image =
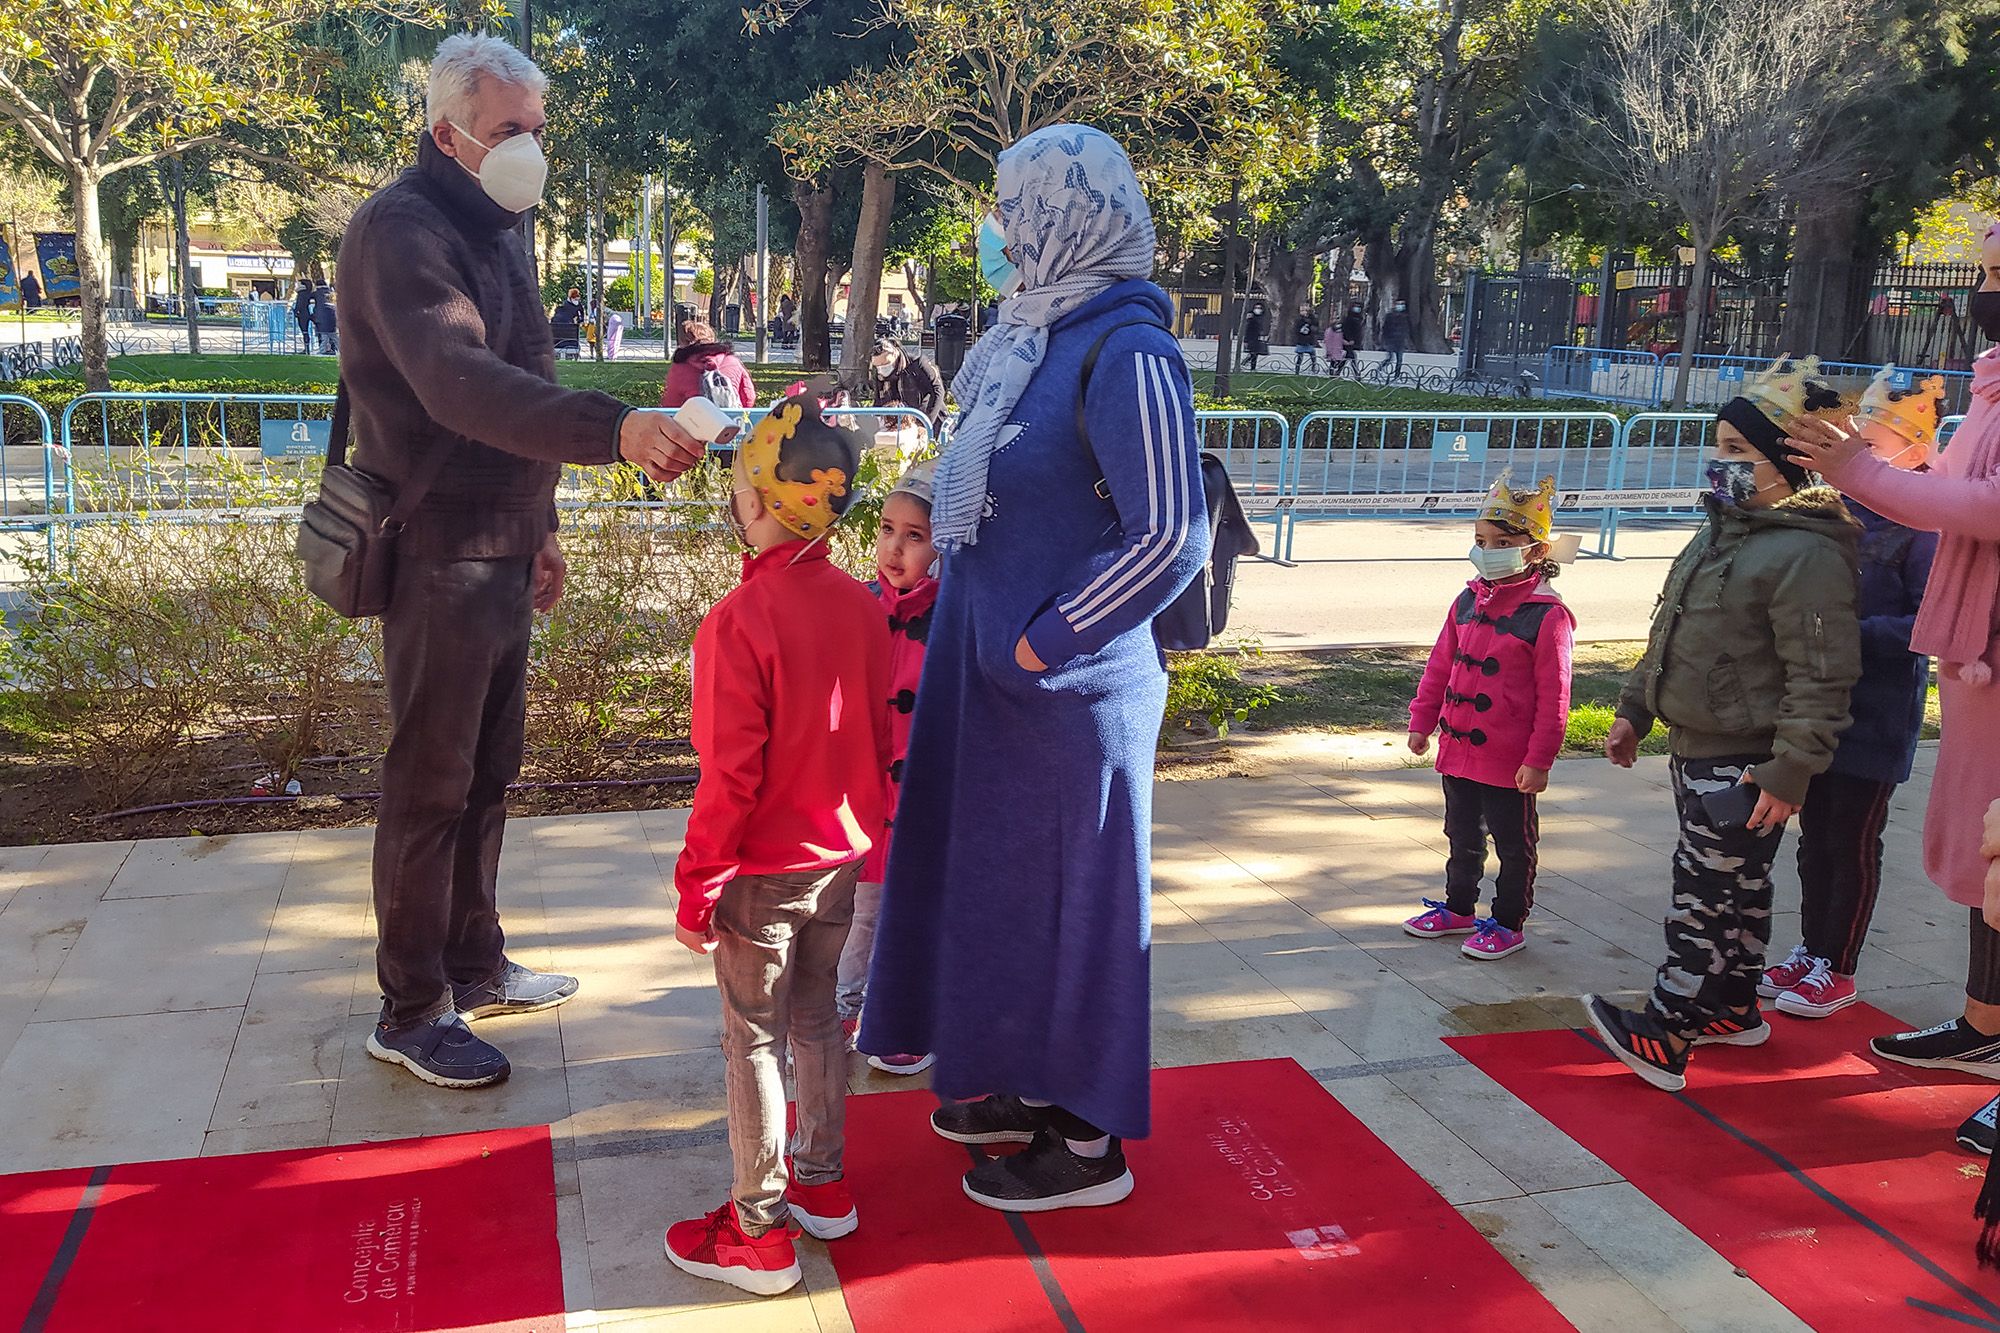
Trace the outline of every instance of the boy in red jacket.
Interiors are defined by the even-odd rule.
[[[852,918],[856,877],[886,825],[890,642],[878,602],[863,586],[831,563],[823,538],[847,507],[861,448],[858,436],[824,422],[815,399],[798,396],[776,406],[737,454],[728,517],[747,554],[741,585],[713,607],[694,638],[693,741],[702,765],[685,843],[676,867],[678,940],[694,952],[713,955],[721,1002],[730,1144],[735,1168],[732,1197],[713,1213],[669,1227],[665,1253],[678,1268],[762,1295],[780,1294],[801,1280],[787,1219],[821,1240],[847,1235],[858,1223],[842,1176],[847,1053],[834,1006],[837,968]],[[779,1069],[779,1044],[789,1040],[796,1079],[797,1123],[789,1172],[785,1155],[786,1096]]]

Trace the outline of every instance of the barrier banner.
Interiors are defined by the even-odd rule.
[[[81,296],[80,272],[76,255],[76,238],[74,233],[35,233],[36,248],[42,276],[44,298],[50,300]]]
[[[1297,513],[1364,511],[1431,512],[1447,513],[1480,509],[1487,499],[1485,491],[1335,495],[1243,498],[1245,511],[1264,512],[1285,511]],[[1559,492],[1556,503],[1557,511],[1686,506],[1697,505],[1703,492],[1697,488]]]
[[[18,303],[21,297],[11,249],[5,236],[0,234],[0,305],[9,305]]]

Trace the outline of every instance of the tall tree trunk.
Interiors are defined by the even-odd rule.
[[[891,220],[896,186],[894,178],[882,164],[870,161],[863,169],[863,187],[853,253],[853,280],[850,293],[841,367],[841,381],[855,389],[868,383],[868,367],[880,307],[884,257]]]
[[[1879,242],[1864,233],[1865,198],[1856,192],[1802,209],[1795,229],[1778,350],[1804,355],[1815,354],[1831,360],[1865,360],[1867,348],[1860,346],[1874,262],[1879,251]]]
[[[1693,237],[1695,254],[1689,289],[1683,314],[1683,323],[1675,386],[1671,401],[1672,409],[1678,411],[1686,406],[1694,357],[1698,349],[1702,319],[1707,302],[1706,297],[1711,262],[1712,240],[1697,235]]]
[[[104,289],[104,266],[99,189],[102,179],[99,169],[72,162],[68,172],[80,293],[81,338],[85,384],[90,391],[107,391],[110,387]]]
[[[1347,237],[1337,241],[1330,255],[1330,265],[1321,305],[1323,325],[1337,322],[1344,317],[1355,260],[1353,238]]]
[[[835,194],[829,187],[810,181],[793,180],[792,196],[800,217],[794,255],[797,272],[798,317],[801,337],[800,352],[803,367],[809,371],[822,371],[831,367],[830,330],[830,309],[825,278],[831,244],[831,218]]]
[[[1313,249],[1286,249],[1274,240],[1267,261],[1265,281],[1272,294],[1274,309],[1272,318],[1274,339],[1287,346],[1291,339],[1292,328],[1301,314],[1310,307],[1311,286],[1319,253]]]

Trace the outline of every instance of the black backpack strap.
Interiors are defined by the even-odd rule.
[[[1107,328],[1094,342],[1086,353],[1081,365],[1080,379],[1075,406],[1075,430],[1085,452],[1100,475],[1094,487],[1097,495],[1108,502],[1111,498],[1108,481],[1096,459],[1086,423],[1085,402],[1092,375],[1106,343],[1112,334],[1129,327],[1150,326],[1166,330],[1167,326],[1158,319],[1150,317],[1125,321]]]

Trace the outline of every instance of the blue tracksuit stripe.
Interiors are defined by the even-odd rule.
[[[1146,481],[1147,527],[1130,542],[1123,554],[1076,597],[1065,601],[1062,608],[1066,620],[1078,633],[1089,629],[1144,592],[1172,568],[1189,534],[1190,484],[1185,461],[1189,454],[1187,426],[1183,413],[1175,410],[1170,368],[1164,358],[1144,353],[1134,356],[1134,406],[1143,447]]]

